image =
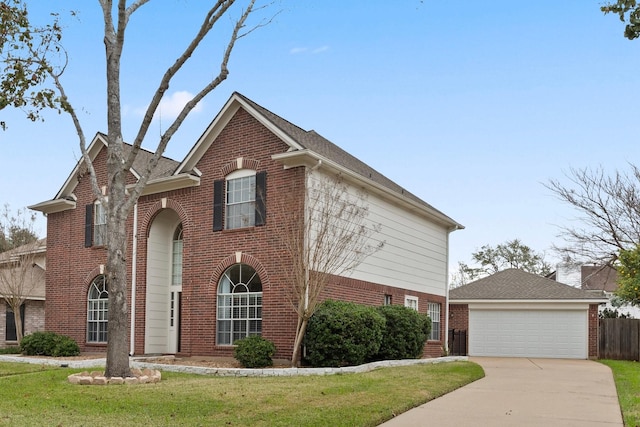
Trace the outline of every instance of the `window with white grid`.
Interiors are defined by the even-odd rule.
[[[429,340],[440,340],[440,322],[441,308],[441,304],[437,303],[428,303],[428,316],[430,317],[432,324],[431,332],[430,335]]]
[[[217,345],[232,345],[235,341],[253,335],[261,335],[262,309],[262,287],[260,278],[256,271],[250,266],[245,264],[235,264],[227,269],[223,274],[218,285],[217,314]]]
[[[100,275],[94,279],[89,289],[88,298],[87,342],[96,343],[107,343],[108,312],[108,293],[106,281],[104,275]]]

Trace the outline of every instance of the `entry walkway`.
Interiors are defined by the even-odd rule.
[[[585,360],[508,358],[482,358],[476,357],[469,360],[481,365],[486,373],[484,378],[439,398],[411,410],[381,425],[387,427],[448,426],[543,426],[547,427],[562,426],[579,426],[622,427],[623,423],[612,373],[608,367],[597,362]]]

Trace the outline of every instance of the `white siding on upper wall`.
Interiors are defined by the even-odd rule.
[[[371,234],[371,242],[373,246],[382,241],[385,245],[381,249],[369,256],[350,274],[352,278],[390,286],[443,296],[446,294],[447,278],[447,229],[443,226],[417,215],[373,194],[369,194],[366,199],[369,209],[367,222],[372,227],[380,223],[380,231]],[[349,192],[355,195],[357,189],[350,187]]]

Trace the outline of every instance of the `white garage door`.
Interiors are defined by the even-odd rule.
[[[555,358],[576,358],[587,359],[588,331],[588,310],[473,310],[469,311],[469,356],[530,357]]]

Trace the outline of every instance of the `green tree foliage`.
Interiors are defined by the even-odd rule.
[[[5,205],[4,209],[0,215],[0,253],[25,245],[36,242],[38,238],[33,229],[33,224],[35,220],[35,214],[30,214],[24,209],[12,212],[9,205]]]
[[[3,0],[0,4],[0,111],[7,106],[22,109],[30,120],[35,121],[40,118],[40,112],[46,108],[61,109],[60,98],[52,88],[44,86],[45,82],[52,74],[60,75],[62,71],[54,71],[54,64],[64,52],[60,45],[62,32],[57,15],[52,14],[53,22],[42,26],[35,26],[30,23],[26,4],[21,0]],[[0,120],[0,128],[5,129],[6,123]]]
[[[635,0],[618,0],[614,3],[609,3],[601,7],[601,11],[607,14],[611,13],[616,14],[619,16],[620,21],[626,23],[624,33],[624,37],[630,40],[637,39],[640,35],[640,7]]]
[[[522,244],[519,239],[513,239],[497,246],[485,245],[472,254],[472,259],[479,266],[473,267],[466,264],[460,261],[458,273],[454,273],[452,280],[452,287],[460,286],[474,280],[491,275],[503,270],[513,268],[520,269],[535,274],[543,276],[551,272],[551,266],[544,259],[544,254],[538,253],[526,245]]]
[[[634,249],[622,250],[619,253],[617,262],[618,278],[618,287],[616,294],[619,298],[635,306],[640,306],[640,246],[636,246]]]

